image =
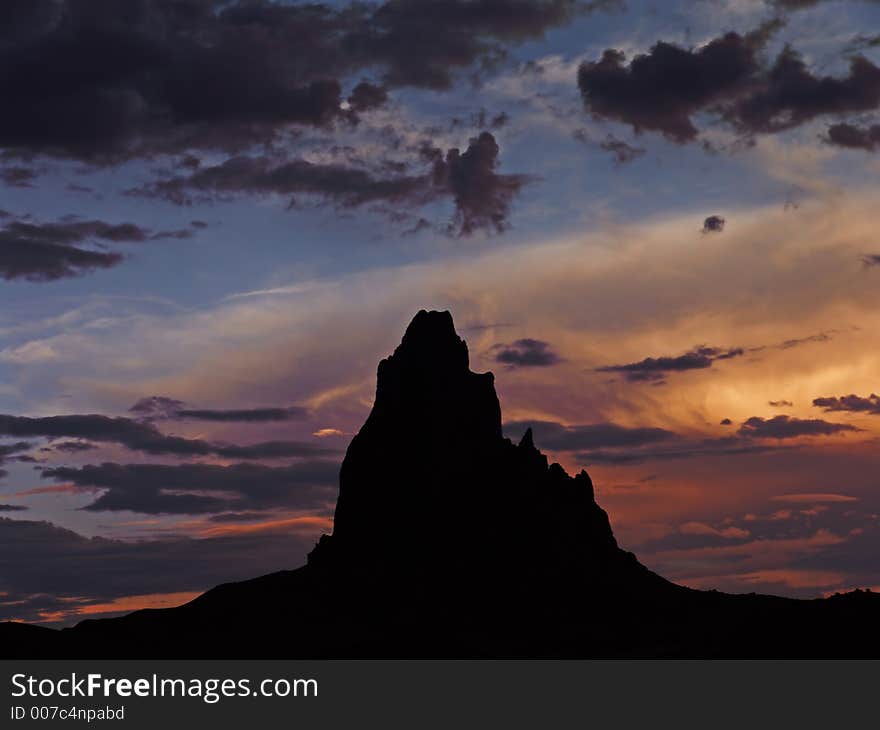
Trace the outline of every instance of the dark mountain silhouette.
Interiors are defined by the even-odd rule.
[[[375,403],[366,423],[352,441],[342,464],[333,535],[323,535],[303,567],[215,588],[186,605],[174,609],[142,610],[119,618],[84,621],[73,628],[54,632],[20,624],[0,625],[0,654],[7,657],[463,657],[735,657],[879,656],[880,647],[874,623],[880,614],[880,596],[860,591],[823,600],[803,601],[751,594],[739,596],[682,588],[651,572],[617,545],[606,514],[595,502],[591,479],[583,470],[573,478],[536,449],[529,429],[518,445],[503,437],[493,375],[470,372],[466,344],[457,336],[450,313],[420,311],[413,320],[394,354],[380,363]]]

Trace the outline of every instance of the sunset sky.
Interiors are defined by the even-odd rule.
[[[0,4],[0,587],[0,618],[65,624],[140,607],[176,605],[219,583],[299,566],[321,532],[331,531],[339,461],[371,407],[377,362],[391,352],[418,309],[449,309],[470,350],[472,370],[495,372],[508,437],[516,439],[532,424],[536,445],[570,470],[588,468],[620,544],[662,575],[692,587],[810,597],[880,584],[880,187],[880,30],[880,2],[814,0],[435,0],[308,4],[263,0],[7,0]]]

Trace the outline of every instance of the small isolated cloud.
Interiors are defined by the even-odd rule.
[[[768,401],[768,405],[775,408],[779,408],[792,407],[794,403],[788,400],[780,399],[782,400],[772,400]]]
[[[864,254],[861,259],[863,265],[867,268],[876,266],[880,266],[880,254]]]
[[[615,372],[622,373],[627,380],[633,382],[662,382],[668,373],[710,368],[714,362],[742,356],[745,351],[741,348],[726,349],[706,346],[697,346],[689,352],[676,356],[649,357],[634,363],[604,366],[597,368],[597,372]]]
[[[11,512],[24,511],[28,509],[28,507],[22,505],[0,504],[0,512]]]
[[[832,435],[847,432],[857,432],[863,430],[849,424],[829,422],[821,419],[801,419],[784,415],[780,415],[767,419],[759,417],[752,417],[748,419],[740,426],[739,434],[746,437],[759,438],[785,439],[803,436],[817,436]]]
[[[345,436],[347,433],[337,428],[322,428],[315,431],[312,435],[318,438],[325,438],[332,437]]]
[[[821,408],[826,412],[844,412],[865,413],[875,415],[880,415],[880,396],[872,392],[869,396],[864,397],[853,394],[839,397],[821,397],[813,399],[813,405]]]
[[[494,345],[495,355],[495,361],[513,368],[520,367],[545,367],[554,365],[561,362],[561,358],[551,347],[549,343],[540,340],[529,338],[522,338],[508,344],[501,343]]]
[[[724,425],[727,426],[732,425],[733,421],[729,418],[725,418],[720,421],[720,425]]]
[[[716,233],[720,233],[724,230],[726,222],[724,218],[718,215],[711,215],[704,220],[702,231],[703,234]]]

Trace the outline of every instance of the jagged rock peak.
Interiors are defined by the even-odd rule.
[[[405,371],[440,377],[451,377],[460,376],[469,371],[469,358],[467,344],[456,332],[452,316],[449,311],[433,311],[419,310],[407,328],[401,342],[392,355],[381,362],[379,366],[380,389],[383,380],[390,371]]]

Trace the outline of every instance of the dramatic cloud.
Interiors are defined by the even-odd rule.
[[[621,372],[626,379],[632,382],[661,382],[668,373],[698,369],[705,369],[711,367],[714,362],[741,356],[745,353],[742,348],[724,349],[714,347],[700,346],[682,355],[674,356],[649,357],[634,363],[605,366],[595,369],[599,372]]]
[[[713,233],[718,233],[723,232],[726,222],[723,217],[716,215],[711,215],[704,220],[702,231],[704,234]]]
[[[128,410],[136,414],[141,419],[149,421],[175,419],[199,420],[217,422],[277,422],[305,418],[308,412],[306,408],[297,406],[242,409],[187,409],[182,401],[161,396],[151,396],[140,400]]]
[[[241,446],[213,443],[198,439],[191,439],[163,434],[151,423],[122,418],[91,414],[87,415],[70,415],[35,418],[7,415],[0,415],[0,436],[22,437],[73,438],[102,443],[116,443],[133,450],[156,455],[199,456],[216,455],[233,459],[259,459],[305,457],[332,454],[336,451],[300,441],[270,441]]]
[[[639,55],[627,64],[623,51],[607,49],[599,61],[583,63],[579,70],[578,83],[587,110],[596,117],[612,119],[631,125],[636,132],[656,131],[679,143],[694,141],[699,133],[693,117],[702,112],[711,112],[743,134],[773,133],[796,127],[821,116],[870,111],[880,106],[880,69],[862,55],[852,57],[847,75],[840,77],[815,75],[795,49],[786,46],[769,66],[760,58],[760,52],[773,32],[780,27],[780,21],[771,21],[750,34],[727,33],[694,50],[659,41],[648,53]],[[837,129],[836,135],[845,140],[857,139],[850,129]]]
[[[875,415],[880,415],[880,398],[877,394],[871,393],[868,397],[863,397],[852,394],[840,397],[821,397],[813,399],[813,405],[821,408],[826,412],[846,412],[865,413]]]
[[[494,346],[495,353],[494,357],[496,362],[513,367],[544,367],[554,365],[560,362],[561,358],[554,352],[549,343],[539,340],[528,338],[523,338],[508,344],[501,343]]]
[[[0,50],[0,94],[4,99],[4,114],[0,122],[0,146],[16,153],[57,155],[95,162],[107,162],[157,152],[181,152],[191,148],[238,149],[270,140],[289,125],[325,126],[383,102],[383,87],[413,86],[441,89],[451,86],[455,73],[479,62],[487,64],[502,57],[506,45],[540,37],[546,29],[568,22],[578,8],[575,0],[430,0],[426,2],[405,0],[332,6],[323,4],[208,0],[140,0],[132,5],[91,0],[38,0],[4,4]],[[343,105],[343,84],[352,74],[370,71],[381,75],[382,85],[360,82]]]
[[[443,160],[440,156],[440,150],[434,150],[429,153],[433,160],[433,185],[447,191],[453,198],[456,210],[456,226],[460,235],[468,235],[479,229],[502,231],[505,227],[511,201],[529,179],[524,175],[499,175],[496,171],[499,153],[499,147],[492,133],[483,132],[478,137],[471,139],[468,148],[461,154],[458,149],[450,149]]]
[[[463,153],[455,147],[445,152],[429,145],[422,148],[421,155],[428,168],[412,174],[395,174],[338,164],[321,164],[300,160],[281,162],[269,157],[234,157],[212,167],[201,168],[190,175],[168,178],[131,191],[131,194],[163,198],[178,204],[190,204],[194,195],[210,198],[232,194],[278,194],[295,196],[300,195],[314,196],[345,208],[374,204],[409,207],[418,206],[440,199],[451,199],[455,207],[455,216],[449,230],[465,237],[480,229],[501,231],[505,228],[511,202],[528,180],[527,176],[497,173],[500,149],[492,133],[484,132],[471,140]]]
[[[880,106],[880,69],[863,56],[857,56],[850,60],[849,74],[841,78],[814,75],[795,51],[787,47],[780,54],[773,65],[756,81],[751,92],[725,110],[724,117],[742,131],[750,134],[755,133],[777,132],[795,127],[823,115],[869,111]]]
[[[42,477],[88,490],[105,489],[96,500],[83,508],[89,511],[130,511],[148,514],[198,514],[283,507],[301,509],[325,508],[334,499],[339,466],[336,461],[310,460],[287,466],[275,467],[246,463],[223,466],[204,464],[163,465],[106,463],[75,468],[63,467],[44,469]]]
[[[659,42],[646,54],[638,55],[628,65],[623,51],[607,49],[599,61],[583,63],[578,72],[578,83],[586,108],[595,116],[618,120],[631,125],[636,132],[657,131],[678,142],[692,141],[699,134],[690,117],[709,105],[717,102],[745,84],[760,69],[756,54],[761,45],[756,37],[729,33],[695,50],[684,49],[666,42]]]
[[[566,426],[553,421],[514,421],[503,424],[505,431],[512,434],[520,434],[530,427],[533,429],[535,443],[540,448],[552,451],[571,451],[606,448],[632,447],[658,443],[676,438],[676,434],[663,428],[641,427],[626,427],[611,423],[602,423]]]
[[[875,124],[869,127],[860,127],[846,123],[840,123],[829,126],[826,141],[830,144],[842,147],[867,150],[872,152],[880,149],[880,125]]]
[[[802,436],[811,436],[832,435],[845,432],[856,432],[862,430],[849,424],[836,423],[825,421],[821,419],[802,419],[781,415],[766,419],[759,417],[752,417],[748,419],[741,425],[738,433],[743,436],[758,438],[787,439]]]
[[[610,423],[568,426],[549,421],[521,421],[504,423],[505,433],[517,435],[532,426],[536,445],[540,448],[558,452],[573,451],[578,464],[627,465],[647,462],[724,456],[735,456],[779,451],[790,447],[764,443],[757,439],[771,438],[777,440],[806,435],[827,435],[860,429],[844,424],[837,424],[819,420],[805,420],[779,416],[771,419],[749,418],[740,428],[736,435],[714,438],[691,438],[682,436],[666,429],[643,427],[629,428]],[[732,425],[731,419],[722,419],[721,425]]]
[[[361,112],[381,106],[388,100],[388,94],[385,88],[370,83],[366,81],[362,81],[353,90],[348,99],[348,103],[353,110],[357,112]]]
[[[44,282],[73,277],[98,269],[110,268],[120,263],[124,257],[119,253],[85,245],[106,242],[116,243],[139,242],[164,238],[180,238],[192,235],[190,230],[153,233],[149,230],[131,223],[112,224],[103,221],[70,219],[51,223],[36,223],[25,220],[14,220],[0,227],[0,277],[8,280],[21,279],[37,282]]]

